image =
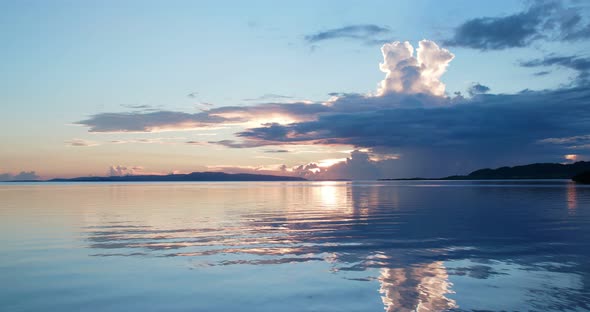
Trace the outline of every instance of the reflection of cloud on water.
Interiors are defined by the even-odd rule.
[[[458,307],[455,301],[446,297],[447,293],[452,293],[451,284],[448,280],[449,276],[444,265],[440,260],[432,263],[411,266],[407,268],[381,269],[381,274],[379,280],[381,284],[380,291],[383,303],[387,312],[398,312],[415,311],[419,312],[432,311],[441,311]]]

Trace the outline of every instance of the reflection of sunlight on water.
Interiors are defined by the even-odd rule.
[[[314,190],[316,192],[315,197],[319,199],[322,207],[334,209],[345,209],[349,207],[348,197],[347,192],[347,188],[345,184],[332,182],[320,182]]]
[[[437,261],[432,263],[415,265],[407,268],[381,269],[381,276],[377,279],[381,282],[380,293],[383,293],[382,299],[386,312],[400,311],[398,312],[413,311],[441,311],[458,307],[455,301],[446,297],[446,294],[453,293],[451,289],[452,284],[448,280],[449,276],[445,267],[442,261]]]
[[[577,207],[577,192],[576,187],[574,183],[569,183],[567,186],[567,195],[566,199],[567,199],[568,214],[573,215],[575,215]]]

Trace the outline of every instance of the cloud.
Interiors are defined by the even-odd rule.
[[[207,169],[218,170],[234,173],[260,173],[276,175],[295,176],[313,180],[346,179],[372,179],[384,177],[390,177],[391,168],[395,166],[395,161],[396,157],[385,157],[372,153],[358,150],[350,151],[349,157],[341,159],[332,159],[315,162],[289,167],[283,164],[278,164],[266,166],[211,166]]]
[[[520,66],[533,68],[535,67],[558,66],[571,69],[577,72],[577,76],[575,82],[580,85],[588,83],[590,76],[590,57],[576,56],[561,56],[551,55],[541,59],[536,59],[525,61],[520,62]]]
[[[151,132],[167,130],[179,130],[199,128],[210,127],[223,122],[239,121],[239,118],[225,118],[204,112],[191,114],[191,113],[167,111],[146,112],[102,113],[90,116],[89,118],[75,123],[89,127],[89,132]]]
[[[192,145],[204,145],[207,143],[199,141],[189,140],[190,141],[186,141],[185,144]]]
[[[108,171],[108,175],[111,176],[121,176],[134,175],[155,174],[160,174],[162,173],[149,172],[145,172],[145,168],[141,166],[133,166],[115,165],[111,165]]]
[[[138,105],[126,104],[122,104],[121,106],[126,108],[137,109],[150,109],[153,108],[149,105]]]
[[[341,98],[331,103],[330,112],[319,114],[315,120],[305,121],[285,125],[273,124],[243,130],[236,135],[244,140],[232,143],[231,147],[245,147],[301,144],[350,145],[360,148],[368,148],[374,151],[392,151],[401,154],[400,161],[404,163],[419,162],[425,167],[429,164],[444,164],[429,173],[452,174],[456,164],[465,164],[474,160],[479,163],[471,163],[469,167],[494,163],[522,161],[529,162],[533,159],[555,159],[556,155],[563,155],[566,148],[543,140],[550,138],[580,136],[590,134],[590,108],[590,90],[586,88],[570,88],[557,90],[529,91],[513,94],[483,94],[477,97],[454,102],[454,98],[445,98],[442,104],[433,105],[429,100],[440,98],[409,95],[391,94],[385,97],[367,97]],[[350,106],[361,107],[362,111],[349,110]]]
[[[144,138],[126,139],[112,140],[107,142],[113,144],[167,144],[165,145],[177,144],[181,141],[187,139],[183,137],[155,137],[153,138]]]
[[[333,112],[331,101],[319,102],[300,101],[291,103],[264,103],[248,106],[224,106],[197,113],[166,111],[104,113],[96,114],[75,123],[89,127],[89,132],[153,132],[171,130],[186,130],[213,127],[225,124],[246,124],[254,125],[267,124],[286,124],[315,119],[320,114]],[[425,97],[430,104],[440,103],[441,99],[432,99],[431,96],[440,97],[444,96],[445,86],[440,79],[454,55],[447,50],[439,47],[433,41],[421,40],[415,57],[413,49],[410,43],[393,42],[382,47],[384,61],[379,65],[386,74],[386,78],[378,85],[377,96],[348,93],[332,93],[333,97],[339,100],[339,111],[361,112],[366,109],[362,106],[358,106],[358,101],[369,97],[373,103],[380,103],[385,106],[400,105],[413,105],[407,102],[423,102]],[[388,94],[417,94],[415,97],[399,97],[395,99],[389,98]],[[225,140],[218,143],[233,145],[230,141]]]
[[[584,9],[573,7],[564,7],[561,1],[536,1],[525,10],[511,15],[499,17],[486,17],[471,19],[458,26],[454,31],[453,37],[445,41],[446,45],[457,46],[482,50],[500,50],[510,48],[526,47],[535,41],[542,39],[560,41],[575,41],[590,38],[590,24],[583,20],[581,13]]]
[[[382,38],[386,35],[390,35],[391,31],[386,27],[370,24],[361,24],[359,25],[352,25],[326,30],[305,36],[305,40],[310,44],[317,43],[322,41],[340,39],[350,39],[360,41],[368,45],[378,45],[390,41],[389,38]]]
[[[578,160],[579,159],[579,155],[575,154],[566,154],[565,156],[564,154],[564,159],[568,160],[569,161],[574,162]]]
[[[70,146],[81,147],[87,147],[100,145],[97,142],[88,140],[74,138],[74,139],[64,141],[64,143],[65,143]]]
[[[453,56],[448,50],[442,49],[432,41],[424,40],[419,43],[416,56],[410,43],[393,42],[382,47],[384,60],[380,67],[387,74],[374,94],[334,93],[328,101],[284,103],[264,103],[247,106],[226,106],[195,114],[163,111],[148,113],[101,113],[79,123],[89,126],[91,131],[115,132],[120,131],[155,131],[161,129],[186,129],[202,127],[217,127],[228,124],[240,125],[242,129],[233,138],[206,142],[232,148],[264,148],[268,150],[281,150],[296,145],[341,145],[358,149],[345,161],[331,160],[329,166],[326,161],[289,168],[283,166],[278,172],[306,177],[329,178],[405,177],[422,176],[432,177],[465,173],[481,167],[512,165],[534,161],[562,161],[564,155],[576,150],[590,149],[590,143],[560,144],[556,141],[590,135],[590,89],[582,86],[540,91],[523,91],[513,94],[490,94],[487,86],[476,83],[470,89],[472,97],[468,98],[458,95],[452,97],[445,95],[445,86],[440,80]],[[584,63],[571,59],[531,61],[526,65],[532,67],[546,64],[584,68]]]
[[[389,93],[426,93],[438,96],[443,96],[445,92],[445,86],[440,80],[450,62],[455,56],[447,50],[440,48],[434,41],[422,40],[416,50],[416,56],[414,56],[414,49],[409,42],[396,42],[384,44],[381,49],[384,61],[380,64],[380,68],[386,75],[385,79],[381,81],[377,92],[379,96]]]
[[[312,118],[317,114],[328,109],[323,103],[296,102],[294,103],[265,103],[252,106],[225,106],[197,113],[190,113],[169,111],[137,112],[103,113],[93,115],[86,119],[74,123],[89,127],[89,132],[154,132],[174,130],[188,130],[202,128],[210,128],[225,124],[236,124],[256,121],[260,123],[275,122],[287,123]]]
[[[510,95],[485,95],[472,100],[465,100],[454,105],[451,98],[445,99],[446,105],[431,106],[420,102],[429,98],[413,98],[415,106],[400,106],[395,104],[400,100],[396,94],[388,97],[392,105],[388,107],[380,104],[385,98],[365,97],[356,99],[358,107],[364,107],[362,112],[342,110],[339,105],[351,105],[343,98],[331,104],[332,113],[320,114],[316,120],[294,123],[287,125],[271,124],[266,126],[249,129],[238,133],[239,137],[256,140],[259,145],[267,141],[272,145],[297,142],[335,142],[339,144],[349,144],[361,147],[387,146],[391,147],[408,146],[451,146],[476,144],[480,145],[488,141],[500,141],[508,138],[530,142],[530,138],[551,134],[576,132],[590,130],[590,125],[582,122],[590,117],[590,112],[587,108],[590,92],[585,87],[551,91],[531,91]]]
[[[285,171],[286,166],[279,164],[274,165],[258,166],[248,166],[226,165],[213,165],[207,166],[207,170],[212,171],[221,171],[227,173],[241,173],[260,174],[275,175],[292,176],[296,176],[293,174]]]
[[[252,140],[241,142],[234,140],[222,140],[218,141],[210,141],[207,143],[220,145],[231,148],[250,148],[264,146],[269,145],[273,145],[271,144],[267,144],[264,142],[259,142]]]
[[[261,101],[265,102],[272,101],[279,101],[290,100],[294,98],[293,96],[282,95],[278,94],[274,94],[270,93],[271,94],[265,94],[259,97],[255,98],[248,98],[243,100],[246,101]]]
[[[475,84],[471,85],[467,91],[470,96],[474,96],[480,94],[484,94],[490,91],[490,88],[486,86],[479,83],[473,83]]]
[[[369,153],[356,150],[351,152],[350,157],[334,164],[322,171],[320,171],[315,174],[315,178],[324,179],[355,179],[359,180],[380,178],[382,174],[379,167],[380,162],[371,160]]]
[[[41,178],[37,175],[35,171],[21,171],[21,172],[15,175],[13,175],[9,173],[1,173],[0,176],[0,181],[18,181],[37,180]]]
[[[561,137],[551,137],[539,140],[538,143],[541,144],[553,144],[558,146],[564,149],[575,150],[590,150],[590,134],[583,134],[581,135],[577,135]]]
[[[276,150],[265,150],[264,153],[288,153],[289,151],[290,150],[282,149],[278,149]]]
[[[125,166],[118,165],[114,165],[109,168],[109,176],[119,176],[132,175],[133,173],[133,171]]]

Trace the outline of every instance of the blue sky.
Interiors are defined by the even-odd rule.
[[[319,144],[312,142],[285,145],[278,143],[238,149],[208,142],[241,139],[236,134],[263,124],[267,114],[254,122],[230,123],[202,129],[176,127],[173,131],[132,133],[117,131],[90,133],[88,124],[78,123],[102,113],[137,113],[141,119],[148,112],[182,112],[192,114],[200,111],[231,106],[256,106],[266,102],[286,102],[325,103],[333,92],[373,94],[385,74],[378,68],[383,59],[380,49],[383,42],[408,41],[416,48],[422,39],[430,40],[455,55],[441,79],[446,86],[446,98],[452,98],[458,91],[467,97],[467,90],[476,82],[490,88],[489,95],[516,94],[522,90],[569,90],[586,86],[580,80],[589,45],[587,38],[575,32],[588,26],[589,6],[582,1],[551,2],[513,1],[456,1],[444,3],[437,1],[306,1],[280,3],[273,1],[100,1],[0,1],[0,40],[4,43],[0,53],[0,132],[0,173],[15,175],[24,170],[43,177],[110,174],[111,166],[137,169],[133,173],[162,173],[225,169],[229,171],[276,171],[282,164],[290,169],[281,173],[296,174],[289,168],[316,163],[331,164],[349,157],[352,150],[367,151],[374,163],[395,154],[399,162],[387,173],[392,176],[414,173],[398,167],[413,168],[420,164],[402,164],[411,150],[428,150],[429,146],[387,146],[387,153],[377,152],[384,147],[363,144]],[[512,16],[520,23],[525,23],[533,21],[536,33],[524,36],[525,44],[490,48],[469,46],[468,41],[452,42],[462,25],[487,27],[488,19],[479,24],[467,22],[484,18],[499,19]],[[565,154],[585,155],[585,150],[564,150],[513,157],[497,157],[508,163],[531,161],[556,161]],[[498,165],[475,155],[479,160],[463,160],[453,168],[461,174],[477,166]],[[585,136],[586,128],[555,132],[562,137]],[[573,13],[580,19],[572,29],[552,25],[570,20]],[[368,25],[384,30],[375,34],[358,28]],[[313,42],[312,37],[323,33],[337,36]],[[270,150],[284,149],[290,152],[271,155]],[[556,7],[533,10],[550,2]],[[571,57],[549,63],[551,57]],[[462,153],[458,146],[451,154]],[[456,173],[441,171],[434,174]],[[433,161],[424,155],[425,162]]]

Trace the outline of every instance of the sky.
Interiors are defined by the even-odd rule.
[[[241,172],[300,176],[311,179],[362,179],[442,176],[464,174],[480,168],[543,162],[569,163],[590,158],[590,4],[586,1],[426,1],[174,1],[0,1],[0,180],[109,175],[187,173],[195,171]]]

